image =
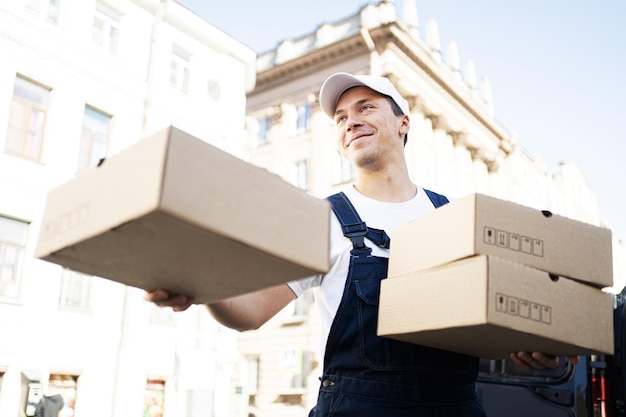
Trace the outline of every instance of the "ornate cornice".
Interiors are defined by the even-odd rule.
[[[490,157],[479,151],[477,144],[468,147],[473,159],[483,160],[491,170],[497,168],[496,158],[502,158],[511,154],[515,147],[508,132],[492,118],[483,103],[478,103],[469,88],[454,78],[454,74],[440,61],[433,58],[428,47],[408,34],[396,20],[367,30],[379,56],[390,50],[407,60],[421,77],[427,77],[430,83],[437,88],[471,118],[475,120],[493,137],[496,155]],[[363,56],[372,53],[359,31],[352,35],[310,50],[289,60],[271,65],[257,73],[257,86],[253,94],[273,89],[287,82],[315,72],[322,72],[324,68],[332,66],[355,57]],[[443,130],[450,134],[456,134],[455,129],[451,128],[445,116],[429,109],[429,103],[423,98],[410,92],[404,91],[410,109],[419,109],[432,123],[433,129]],[[395,74],[386,74],[391,78],[399,81]],[[410,80],[405,83],[410,85]]]

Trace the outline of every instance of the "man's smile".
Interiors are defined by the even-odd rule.
[[[368,132],[358,132],[351,135],[351,136],[348,141],[346,147],[349,147],[352,143],[365,137],[368,137],[372,135],[372,133]]]

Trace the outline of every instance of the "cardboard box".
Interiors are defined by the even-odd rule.
[[[612,254],[612,238],[610,230],[481,194],[472,194],[461,199],[454,201],[415,221],[390,233],[391,243],[388,277],[392,277],[441,265],[478,254],[494,255],[561,276],[577,279],[598,287],[609,287],[613,285]]]
[[[555,355],[586,355],[594,353],[613,354],[613,312],[611,295],[593,287],[565,278],[552,279],[546,272],[491,256],[479,255],[440,267],[383,280],[381,284],[378,335],[414,343],[491,359],[505,358],[513,351],[537,351]]]
[[[207,303],[327,271],[329,267],[329,241],[330,205],[324,200],[315,198],[264,169],[254,166],[220,150],[178,129],[171,127],[139,142],[49,193],[35,256],[80,272],[98,276],[148,290],[162,288],[194,296],[199,303]]]

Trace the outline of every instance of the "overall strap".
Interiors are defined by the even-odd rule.
[[[448,203],[449,201],[446,197],[440,194],[439,194],[427,189],[424,189],[424,190],[431,201],[435,207],[436,208]]]
[[[326,198],[331,204],[332,208],[342,227],[343,234],[352,241],[354,249],[362,249],[366,247],[364,240],[366,237],[380,247],[389,248],[390,239],[384,230],[369,228],[361,219],[356,210],[348,198],[342,191]]]

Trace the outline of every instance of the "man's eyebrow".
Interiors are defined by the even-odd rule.
[[[370,97],[368,97],[363,99],[362,99],[356,102],[357,105],[362,105],[368,102],[374,101],[374,99]]]
[[[359,106],[360,106],[366,103],[374,101],[374,99],[370,97],[368,97],[357,101],[354,105]],[[336,117],[338,114],[346,112],[342,109],[336,109],[335,114]]]
[[[335,110],[334,117],[336,117],[340,115],[345,113],[346,112],[343,108],[339,108]]]

